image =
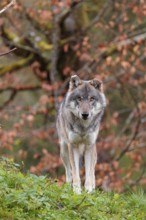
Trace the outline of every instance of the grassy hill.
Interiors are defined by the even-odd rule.
[[[6,159],[1,159],[0,164],[0,220],[146,220],[146,197],[142,191],[135,193],[129,193],[126,195],[121,195],[113,192],[107,193],[102,192],[98,190],[91,194],[83,192],[80,196],[73,193],[70,187],[65,185],[60,187],[55,183],[44,176],[38,176],[30,174],[22,175],[21,169],[18,164],[13,163],[13,162]]]

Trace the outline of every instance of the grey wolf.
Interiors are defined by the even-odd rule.
[[[72,184],[74,192],[81,193],[81,189],[80,170],[79,165],[80,155],[84,156],[85,166],[85,190],[88,192],[92,192],[95,188],[95,166],[97,161],[96,142],[97,137],[99,132],[100,123],[106,104],[106,99],[103,90],[103,83],[97,79],[90,80],[88,81],[82,80],[76,75],[71,77],[69,84],[69,88],[65,98],[60,107],[57,120],[57,127],[60,145],[60,152],[65,168],[66,178],[66,182]]]

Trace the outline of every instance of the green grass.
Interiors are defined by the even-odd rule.
[[[146,197],[141,189],[138,193],[129,193],[125,195],[119,194],[113,192],[107,193],[102,192],[98,190],[91,194],[88,194],[84,192],[80,195],[77,195],[73,193],[71,188],[67,185],[59,186],[54,182],[49,180],[46,176],[38,176],[30,174],[25,175],[21,173],[19,165],[12,162],[6,159],[2,159],[0,162],[0,220],[120,220],[146,220]]]

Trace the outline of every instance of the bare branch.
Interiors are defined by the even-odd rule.
[[[114,43],[118,46],[127,46],[132,44],[141,42],[142,41],[146,40],[146,32],[142,33],[141,33],[135,36],[129,37],[127,37],[127,39],[121,41],[117,41]]]
[[[16,0],[12,0],[11,2],[2,9],[0,10],[0,14],[1,14],[7,10],[9,8],[16,3]]]
[[[57,65],[59,53],[59,48],[60,32],[60,26],[59,28],[60,17],[58,16],[54,16],[54,21],[53,19],[54,26],[52,36],[52,41],[53,47],[52,51],[51,66],[50,76],[51,84],[54,84],[57,80],[58,71],[57,69]],[[57,93],[56,89],[54,92],[54,97],[56,111],[58,108]]]
[[[28,57],[20,59],[12,63],[5,65],[0,65],[0,76],[1,76],[8,72],[13,72],[11,71],[17,70],[27,65],[33,61],[34,57],[33,53],[32,55],[31,53]]]
[[[135,147],[129,149],[128,152],[130,152],[143,149],[144,148],[146,148],[146,143],[141,143],[143,144],[139,144],[139,146]]]
[[[138,118],[136,124],[135,129],[132,135],[131,136],[131,137],[123,149],[120,153],[116,158],[116,160],[120,160],[125,154],[126,153],[128,152],[131,146],[132,142],[136,139],[139,132],[139,130],[141,123],[141,113],[139,107],[136,102],[134,98],[130,92],[129,90],[125,90],[129,92],[128,94],[129,94],[135,106],[135,108],[137,112]],[[125,89],[126,89],[124,86],[122,87]]]
[[[117,138],[118,138],[124,134],[124,133],[131,123],[131,122],[133,119],[136,112],[136,108],[134,108],[132,112],[131,111],[128,117],[125,122],[125,125],[119,133]]]
[[[141,168],[141,171],[139,175],[136,180],[131,182],[129,185],[129,187],[137,186],[138,183],[139,185],[139,183],[142,179],[144,176],[146,169],[146,165],[145,162]],[[126,190],[125,189],[125,191],[126,191]]]
[[[32,91],[37,90],[42,88],[41,85],[17,85],[15,86],[9,86],[4,88],[0,88],[0,92],[9,91],[23,91],[32,90],[30,91],[34,90]]]
[[[89,74],[95,71],[96,71],[96,69],[100,63],[104,60],[109,56],[113,55],[114,53],[118,52],[118,49],[119,47],[132,46],[139,43],[140,42],[146,41],[146,32],[142,33],[141,33],[135,36],[129,37],[129,36],[125,39],[121,41],[115,39],[112,43],[110,43],[109,47],[103,52],[98,55],[97,59],[95,59],[85,64],[82,68],[78,70],[78,73],[84,70],[85,71],[89,73]]]
[[[18,92],[13,90],[10,95],[10,96],[7,101],[4,102],[2,106],[0,106],[0,110],[2,110],[12,101],[13,101],[17,93]]]
[[[14,99],[17,94],[17,92],[22,91],[27,91],[29,90],[34,91],[42,88],[41,85],[18,85],[14,87],[10,86],[2,89],[0,89],[0,93],[3,92],[7,91],[11,91],[10,97],[9,97],[7,101],[6,101],[0,106],[0,110],[3,110],[10,102],[14,100]]]
[[[6,52],[0,53],[0,56],[3,56],[15,51],[16,50],[18,49],[16,47]]]
[[[107,11],[110,7],[111,2],[112,1],[108,0],[103,7],[97,16],[92,20],[90,24],[86,27],[85,28],[83,31],[83,33],[85,33],[90,30],[90,27],[91,29],[93,25],[94,27],[95,23],[96,25],[98,21],[104,16],[105,12],[107,12]]]

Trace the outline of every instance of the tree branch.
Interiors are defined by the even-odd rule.
[[[53,85],[57,80],[58,71],[57,69],[57,65],[59,53],[59,47],[60,33],[60,29],[59,24],[61,17],[57,15],[54,15],[53,22],[54,26],[53,30],[52,39],[53,48],[52,50],[51,67],[50,76],[51,84]],[[58,109],[57,92],[58,91],[54,90],[54,97],[56,111]]]
[[[94,27],[95,23],[96,25],[98,21],[102,18],[105,13],[105,11],[106,13],[109,8],[110,8],[111,0],[108,0],[103,7],[99,13],[91,22],[88,26],[83,29],[83,33],[85,33],[91,29],[93,25]]]
[[[87,73],[91,73],[95,71],[96,71],[97,66],[101,63],[101,61],[105,60],[107,57],[112,55],[117,52],[119,47],[132,46],[139,43],[140,42],[145,41],[146,39],[146,32],[139,34],[135,36],[129,37],[128,37],[125,39],[121,41],[115,40],[111,43],[110,42],[110,46],[104,51],[98,55],[97,59],[95,59],[85,64],[82,68],[78,70],[78,73],[84,70],[85,71],[89,72]]]
[[[116,158],[115,160],[117,160],[117,161],[121,159],[125,154],[126,153],[128,152],[130,147],[132,143],[136,138],[138,133],[141,122],[140,123],[140,118],[139,118],[135,127],[135,130],[133,134],[128,142],[124,148]]]
[[[13,64],[5,65],[0,65],[0,76],[3,75],[8,72],[13,72],[11,71],[17,70],[28,64],[32,61],[33,61],[34,57],[33,53],[32,55],[31,53],[27,58],[23,58],[19,60],[16,60],[18,61],[11,63]]]
[[[0,88],[0,93],[6,91],[16,91],[14,92],[21,91],[25,91],[29,90],[34,91],[40,89],[42,89],[42,86],[40,85],[18,85],[14,86],[9,86],[4,88]]]
[[[0,88],[0,93],[7,91],[11,91],[11,94],[7,101],[4,102],[2,106],[0,106],[0,110],[3,110],[13,99],[14,101],[15,95],[16,97],[17,92],[22,91],[27,91],[29,90],[34,91],[40,89],[42,89],[41,85],[18,85],[14,87],[10,86],[9,86],[5,88]]]
[[[128,152],[130,152],[143,149],[144,148],[146,148],[146,143],[142,143],[141,145],[140,143],[138,147],[134,147],[129,149]]]
[[[144,163],[141,168],[141,171],[139,175],[136,180],[132,181],[129,185],[127,189],[124,190],[125,193],[129,188],[130,187],[137,186],[138,183],[139,185],[139,183],[142,179],[144,176],[146,169],[146,163]]]
[[[13,100],[14,100],[15,97],[17,93],[18,92],[13,90],[10,96],[7,101],[4,102],[2,106],[0,106],[0,110],[2,110]]]
[[[11,2],[2,9],[0,10],[0,14],[1,14],[7,10],[9,8],[16,3],[16,0],[12,0]]]
[[[126,90],[125,86],[122,84],[123,88],[127,91],[128,91],[128,95],[129,94],[131,99],[133,102],[135,106],[135,110],[137,111],[138,117],[134,132],[131,136],[130,140],[128,141],[126,145],[120,153],[116,158],[116,160],[120,160],[125,154],[126,153],[128,152],[130,148],[132,143],[136,138],[138,134],[141,123],[141,115],[139,107],[137,104],[137,103],[134,98],[132,94],[131,94],[129,90]]]
[[[18,49],[16,47],[6,52],[0,53],[0,56],[3,56],[8,54]]]

